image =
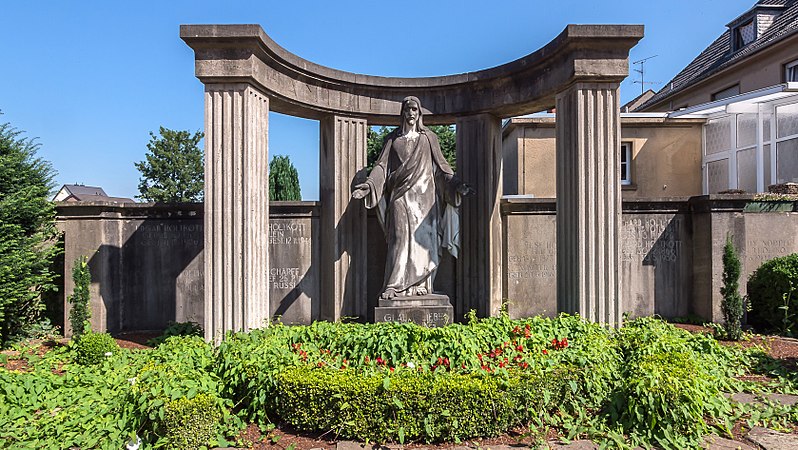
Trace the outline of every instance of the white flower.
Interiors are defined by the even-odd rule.
[[[136,434],[135,438],[135,442],[134,443],[134,439],[130,439],[126,444],[126,449],[129,450],[138,450],[140,447],[142,443],[141,439]]]
[[[134,385],[136,383],[137,379],[138,378],[134,377],[132,378],[128,378],[127,381],[132,385]]]
[[[113,353],[109,351],[110,352],[106,352],[105,351],[104,356],[108,357],[112,356]]]
[[[406,364],[408,368],[415,368],[415,364],[413,362],[409,362]]]

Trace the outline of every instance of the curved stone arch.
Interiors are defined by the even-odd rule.
[[[618,323],[620,312],[617,270],[620,211],[617,165],[620,132],[618,86],[628,74],[628,52],[643,36],[642,25],[568,25],[561,34],[540,49],[514,61],[485,70],[437,77],[403,78],[355,74],[314,64],[280,47],[257,25],[182,25],[179,36],[195,51],[195,72],[206,90],[206,213],[205,260],[206,336],[217,339],[226,331],[256,328],[268,320],[266,220],[268,213],[268,111],[320,120],[321,169],[320,179],[322,263],[321,278],[322,318],[332,319],[365,313],[365,211],[348,200],[352,183],[364,173],[367,126],[396,124],[402,98],[412,94],[422,99],[426,124],[456,124],[459,173],[479,194],[462,207],[462,246],[466,250],[458,263],[458,289],[455,306],[458,315],[475,308],[482,315],[494,314],[502,301],[502,248],[499,204],[502,183],[500,119],[557,107],[558,306],[561,311],[578,312],[595,321]]]
[[[558,36],[544,47],[514,61],[489,69],[447,76],[408,78],[362,75],[325,67],[306,60],[285,50],[272,40],[259,25],[183,25],[180,31],[181,38],[196,52],[196,76],[205,84],[238,82],[251,83],[270,97],[270,109],[287,115],[320,120],[330,114],[349,115],[366,119],[373,124],[394,124],[399,111],[401,100],[408,95],[417,95],[424,105],[429,123],[454,123],[457,117],[486,113],[502,118],[553,108],[555,97],[564,87],[576,82],[619,82],[628,75],[628,51],[642,36],[642,26],[616,25],[570,25]]]

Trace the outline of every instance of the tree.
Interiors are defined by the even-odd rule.
[[[427,127],[437,135],[443,155],[454,171],[456,171],[456,135],[454,125],[434,125]],[[367,132],[367,167],[369,171],[372,169],[382,149],[385,138],[395,127],[390,127],[381,126],[377,132],[370,127]]]
[[[269,197],[270,201],[301,201],[301,193],[297,171],[291,162],[288,156],[275,155],[271,160],[269,166]]]
[[[723,262],[723,269],[721,293],[723,297],[721,307],[724,318],[724,328],[728,339],[736,341],[741,339],[742,335],[741,323],[744,312],[744,308],[742,296],[739,292],[739,279],[741,271],[741,263],[730,236],[727,236],[722,260]]]
[[[57,236],[55,225],[55,206],[47,199],[53,187],[54,172],[50,164],[35,155],[39,146],[34,140],[20,137],[21,132],[6,124],[0,124],[0,346],[5,346],[11,341],[24,337],[40,319],[44,306],[41,294],[46,291],[55,289],[54,281],[55,275],[51,270],[52,262],[59,250],[54,244]]]
[[[150,131],[150,141],[147,145],[148,151],[143,161],[135,163],[135,167],[140,171],[141,177],[139,183],[140,199],[150,202],[161,202],[165,203],[180,202],[199,202],[203,200],[204,178],[203,152],[198,144],[205,134],[199,131],[192,135],[187,131],[177,131],[160,126],[159,130],[160,138]]]

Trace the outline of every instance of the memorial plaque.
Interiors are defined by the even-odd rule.
[[[270,253],[268,280],[270,293],[271,316],[278,316],[283,323],[292,324],[308,324],[318,317],[318,309],[315,304],[318,300],[318,266],[317,255],[313,254],[314,239],[313,228],[315,219],[311,217],[281,215],[270,219],[268,230],[268,242]]]
[[[541,315],[553,317],[557,314],[556,281],[556,218],[552,210],[551,214],[537,215],[514,214],[506,216],[507,227],[506,246],[506,273],[505,280],[506,292],[505,297],[508,302],[508,310],[511,317],[520,318]]]
[[[689,252],[689,246],[682,241],[689,235],[685,218],[680,214],[661,214],[643,212],[624,214],[622,218],[621,247],[621,293],[623,301],[622,310],[629,313],[634,317],[646,316],[656,314],[666,317],[686,316],[688,312],[688,300],[691,293],[690,274],[688,270]],[[688,259],[685,259],[685,250],[688,254]]]

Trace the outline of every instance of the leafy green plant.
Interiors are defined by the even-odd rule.
[[[749,322],[753,325],[765,331],[778,330],[785,334],[791,335],[798,327],[798,316],[790,313],[798,310],[798,296],[792,294],[798,285],[798,252],[790,255],[769,260],[762,264],[750,277],[747,285],[748,299],[751,310],[748,316]]]
[[[87,365],[97,364],[109,357],[120,349],[113,337],[106,333],[97,333],[89,332],[84,334],[74,341],[75,343],[76,362],[80,364]]]
[[[744,313],[743,299],[739,292],[739,280],[741,269],[741,265],[739,257],[730,236],[727,236],[723,255],[723,272],[721,294],[723,297],[721,304],[721,308],[724,319],[724,327],[725,335],[728,339],[736,341],[740,340],[742,336],[742,320]]]
[[[90,295],[89,289],[90,287],[91,277],[87,259],[84,255],[74,261],[72,276],[74,284],[73,294],[68,297],[68,302],[71,306],[69,316],[73,339],[78,340],[85,333],[91,331],[89,320],[91,316],[89,307]]]
[[[155,347],[159,345],[169,338],[175,336],[205,336],[202,328],[198,323],[189,321],[190,322],[176,322],[170,321],[167,327],[164,331],[163,334],[147,341],[147,345]]]

